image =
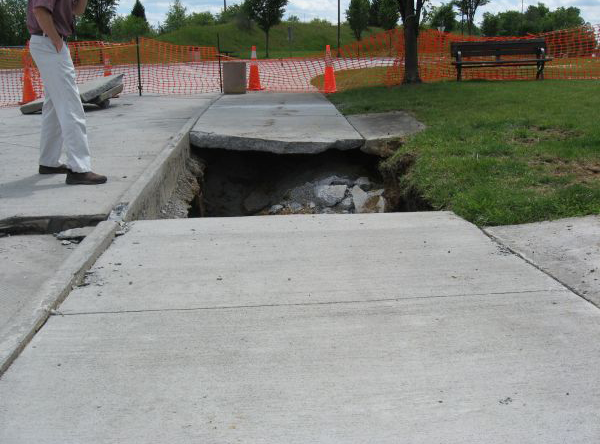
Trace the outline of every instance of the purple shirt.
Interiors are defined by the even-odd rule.
[[[57,32],[64,37],[70,36],[74,31],[73,27],[74,15],[73,10],[74,0],[28,0],[27,19],[27,25],[28,29],[31,34],[39,34],[43,32],[32,10],[37,7],[42,7],[48,10],[52,15]]]

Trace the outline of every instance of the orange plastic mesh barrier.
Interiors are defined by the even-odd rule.
[[[141,80],[143,92],[158,94],[178,94],[185,95],[219,91],[219,58],[215,47],[180,46],[149,39],[140,39]],[[331,51],[336,87],[340,91],[357,87],[401,84],[404,74],[404,37],[401,28],[378,34],[358,42]],[[525,37],[546,39],[549,55],[555,59],[545,64],[545,79],[600,79],[600,26],[595,25]],[[135,42],[120,44],[97,42],[70,42],[69,47],[76,67],[78,84],[108,74],[124,74],[124,93],[138,92],[137,51]],[[326,59],[324,50],[312,57],[260,60],[253,60],[259,70],[261,87],[267,91],[306,92],[324,90],[324,78]],[[422,30],[418,40],[420,74],[423,81],[453,80],[457,77],[450,53],[450,42],[504,40],[524,37],[498,37],[490,38],[441,33],[435,30]],[[43,94],[43,84],[27,49],[0,48],[0,106],[14,106],[23,99],[23,79],[28,68],[35,95],[40,98]],[[535,66],[507,66],[463,70],[463,79],[509,80],[514,79],[535,79]],[[248,78],[251,64],[247,61]],[[231,58],[221,56],[221,62]]]

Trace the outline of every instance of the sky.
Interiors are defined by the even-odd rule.
[[[334,23],[337,22],[337,0],[289,0],[284,17],[295,15],[299,17],[301,21],[309,21],[314,18],[324,18]],[[600,24],[600,0],[546,0],[542,1],[552,10],[561,6],[567,7],[574,6],[580,8],[582,17],[588,22],[594,24]],[[141,0],[146,10],[146,15],[149,22],[154,25],[163,21],[170,4],[170,0]],[[509,10],[521,10],[521,0],[491,0],[489,4],[479,8],[475,22],[481,21],[484,12],[490,12],[494,13]],[[223,9],[223,0],[181,0],[188,12],[196,12],[209,11],[216,14]],[[135,0],[120,0],[117,12],[125,16],[130,13]],[[342,20],[344,22],[344,12],[348,6],[349,0],[340,0]],[[525,10],[528,5],[539,3],[536,1],[523,0]],[[432,0],[431,5],[440,5],[440,0]],[[228,0],[228,4],[239,3],[241,0]]]

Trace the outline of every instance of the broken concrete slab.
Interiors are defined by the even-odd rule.
[[[217,93],[187,97],[167,97],[127,95],[102,112],[91,112],[86,115],[88,137],[91,150],[94,170],[109,175],[108,183],[100,187],[76,187],[65,185],[65,175],[37,175],[41,115],[33,115],[27,118],[15,113],[15,108],[0,108],[0,132],[7,143],[0,142],[0,199],[0,229],[6,231],[23,228],[27,231],[54,233],[66,229],[93,223],[106,218],[117,204],[130,199],[131,194],[125,194],[140,177],[148,177],[146,169],[155,163],[164,151],[165,156],[173,152],[174,135],[184,127],[191,117],[195,117],[216,98]],[[176,174],[177,168],[171,168],[169,174]],[[153,193],[159,198],[161,193]]]
[[[113,97],[117,95],[123,91],[123,80],[124,74],[119,74],[110,76],[98,78],[82,84],[78,85],[81,99],[83,103],[88,103],[101,104]],[[23,114],[33,114],[42,111],[44,97],[20,106],[20,109]]]
[[[37,293],[43,282],[55,274],[61,264],[69,255],[76,245],[66,248],[56,239],[50,235],[24,235],[20,236],[12,236],[0,237],[0,261],[2,265],[0,269],[0,307],[0,332],[6,329],[10,323],[21,323],[19,313],[24,313],[28,316],[34,309],[40,301],[36,299]],[[0,343],[5,339],[0,335]]]
[[[57,315],[52,317],[0,382],[0,442],[17,443],[107,442],[150,443],[224,442],[299,443],[315,442],[396,443],[401,436],[416,444],[593,443],[600,439],[600,382],[597,369],[600,364],[600,316],[598,310],[516,256],[505,252],[474,226],[447,212],[372,215],[218,218],[135,222],[127,234],[118,238],[93,267],[94,282],[75,289]]]
[[[94,231],[95,227],[89,226],[87,227],[75,228],[62,231],[56,234],[56,238],[59,240],[73,240],[80,241],[90,234]]]
[[[356,213],[381,213],[385,212],[386,205],[386,201],[383,196],[384,190],[382,189],[365,192],[359,185],[355,185],[351,191]]]
[[[488,227],[484,230],[503,244],[520,254],[528,260],[563,283],[576,291],[586,299],[600,308],[600,216],[587,216],[535,223],[506,226]]]
[[[365,140],[365,145],[361,148],[365,153],[386,157],[393,153],[396,147],[392,142],[397,139],[402,140],[425,129],[425,125],[419,121],[409,113],[402,111],[390,111],[392,112],[348,115],[347,119]]]
[[[190,134],[191,145],[201,148],[212,148],[243,151],[264,151],[279,154],[315,154],[331,149],[346,150],[360,148],[363,143],[363,139],[341,114],[323,95],[316,93],[303,94],[295,93],[262,93],[252,94],[224,96],[214,103],[200,119]]]
[[[314,190],[317,203],[330,207],[335,205],[343,200],[345,196],[347,188],[347,185],[317,185]]]
[[[102,94],[119,86],[123,81],[124,74],[111,75],[113,76],[101,77],[84,83],[78,86],[82,102],[86,103],[94,100]]]

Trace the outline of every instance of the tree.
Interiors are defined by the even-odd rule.
[[[496,14],[487,13],[483,14],[482,31],[486,36],[522,36],[528,34],[536,34],[571,28],[578,28],[584,25],[584,20],[580,15],[580,9],[573,7],[566,8],[560,7],[554,11],[550,11],[542,2],[536,5],[532,5],[528,7],[525,13],[513,10],[501,12]]]
[[[174,0],[174,3],[170,5],[166,15],[164,25],[163,27],[165,32],[172,32],[182,27],[186,24],[187,18],[186,11],[187,13],[187,8],[182,5],[181,0]]]
[[[0,45],[13,46],[24,45],[29,38],[29,34],[26,25],[27,0],[0,0]]]
[[[584,25],[585,21],[580,15],[580,11],[579,8],[573,7],[559,7],[554,11],[549,13],[550,18],[550,22],[553,30],[567,29]]]
[[[108,35],[110,31],[110,25],[111,21],[115,15],[116,11],[117,0],[89,0],[82,21],[93,24],[95,28],[95,38],[101,38],[105,35]]]
[[[486,36],[496,36],[499,34],[501,25],[498,15],[493,14],[488,12],[483,14],[483,20],[481,25],[481,29],[482,33]]]
[[[474,21],[476,12],[478,8],[485,5],[489,3],[490,0],[455,0],[454,4],[458,8],[461,13],[467,20],[467,26],[469,35],[473,34],[474,28]]]
[[[428,0],[398,0],[399,9],[404,28],[405,60],[405,70],[403,83],[408,84],[417,83],[421,82],[418,63],[418,40],[419,27],[424,4]]]
[[[119,15],[114,19],[111,25],[111,38],[118,41],[129,41],[138,36],[143,36],[150,33],[150,28],[147,22],[141,18],[133,15],[133,13],[125,17]]]
[[[451,32],[457,28],[458,23],[456,19],[456,14],[453,3],[443,3],[439,6],[431,8],[431,10],[428,15],[428,23],[432,28],[436,28],[443,27],[446,32]]]
[[[352,29],[353,33],[357,40],[360,40],[363,31],[364,31],[368,28],[369,14],[369,4],[368,0],[350,0],[350,4],[346,12],[346,17],[350,27]]]
[[[246,0],[244,7],[247,8],[249,15],[257,24],[259,28],[265,32],[266,42],[266,57],[269,58],[269,32],[272,27],[280,23],[284,13],[288,0]]]
[[[140,0],[136,0],[136,1],[132,9],[131,14],[132,16],[137,17],[141,19],[145,22],[147,23],[147,19],[145,13],[145,9]]]
[[[289,15],[286,21],[290,23],[298,23],[300,22],[300,18],[298,16],[294,15]]]
[[[379,13],[380,15],[379,20],[380,26],[386,30],[390,30],[396,28],[399,17],[398,5],[396,0],[382,0],[381,3]]]
[[[187,23],[193,25],[203,26],[210,25],[214,24],[216,20],[212,13],[205,11],[206,12],[192,13],[187,19]]]
[[[368,26],[379,27],[381,26],[380,18],[381,18],[380,14],[381,0],[371,0],[369,10],[369,17]]]

